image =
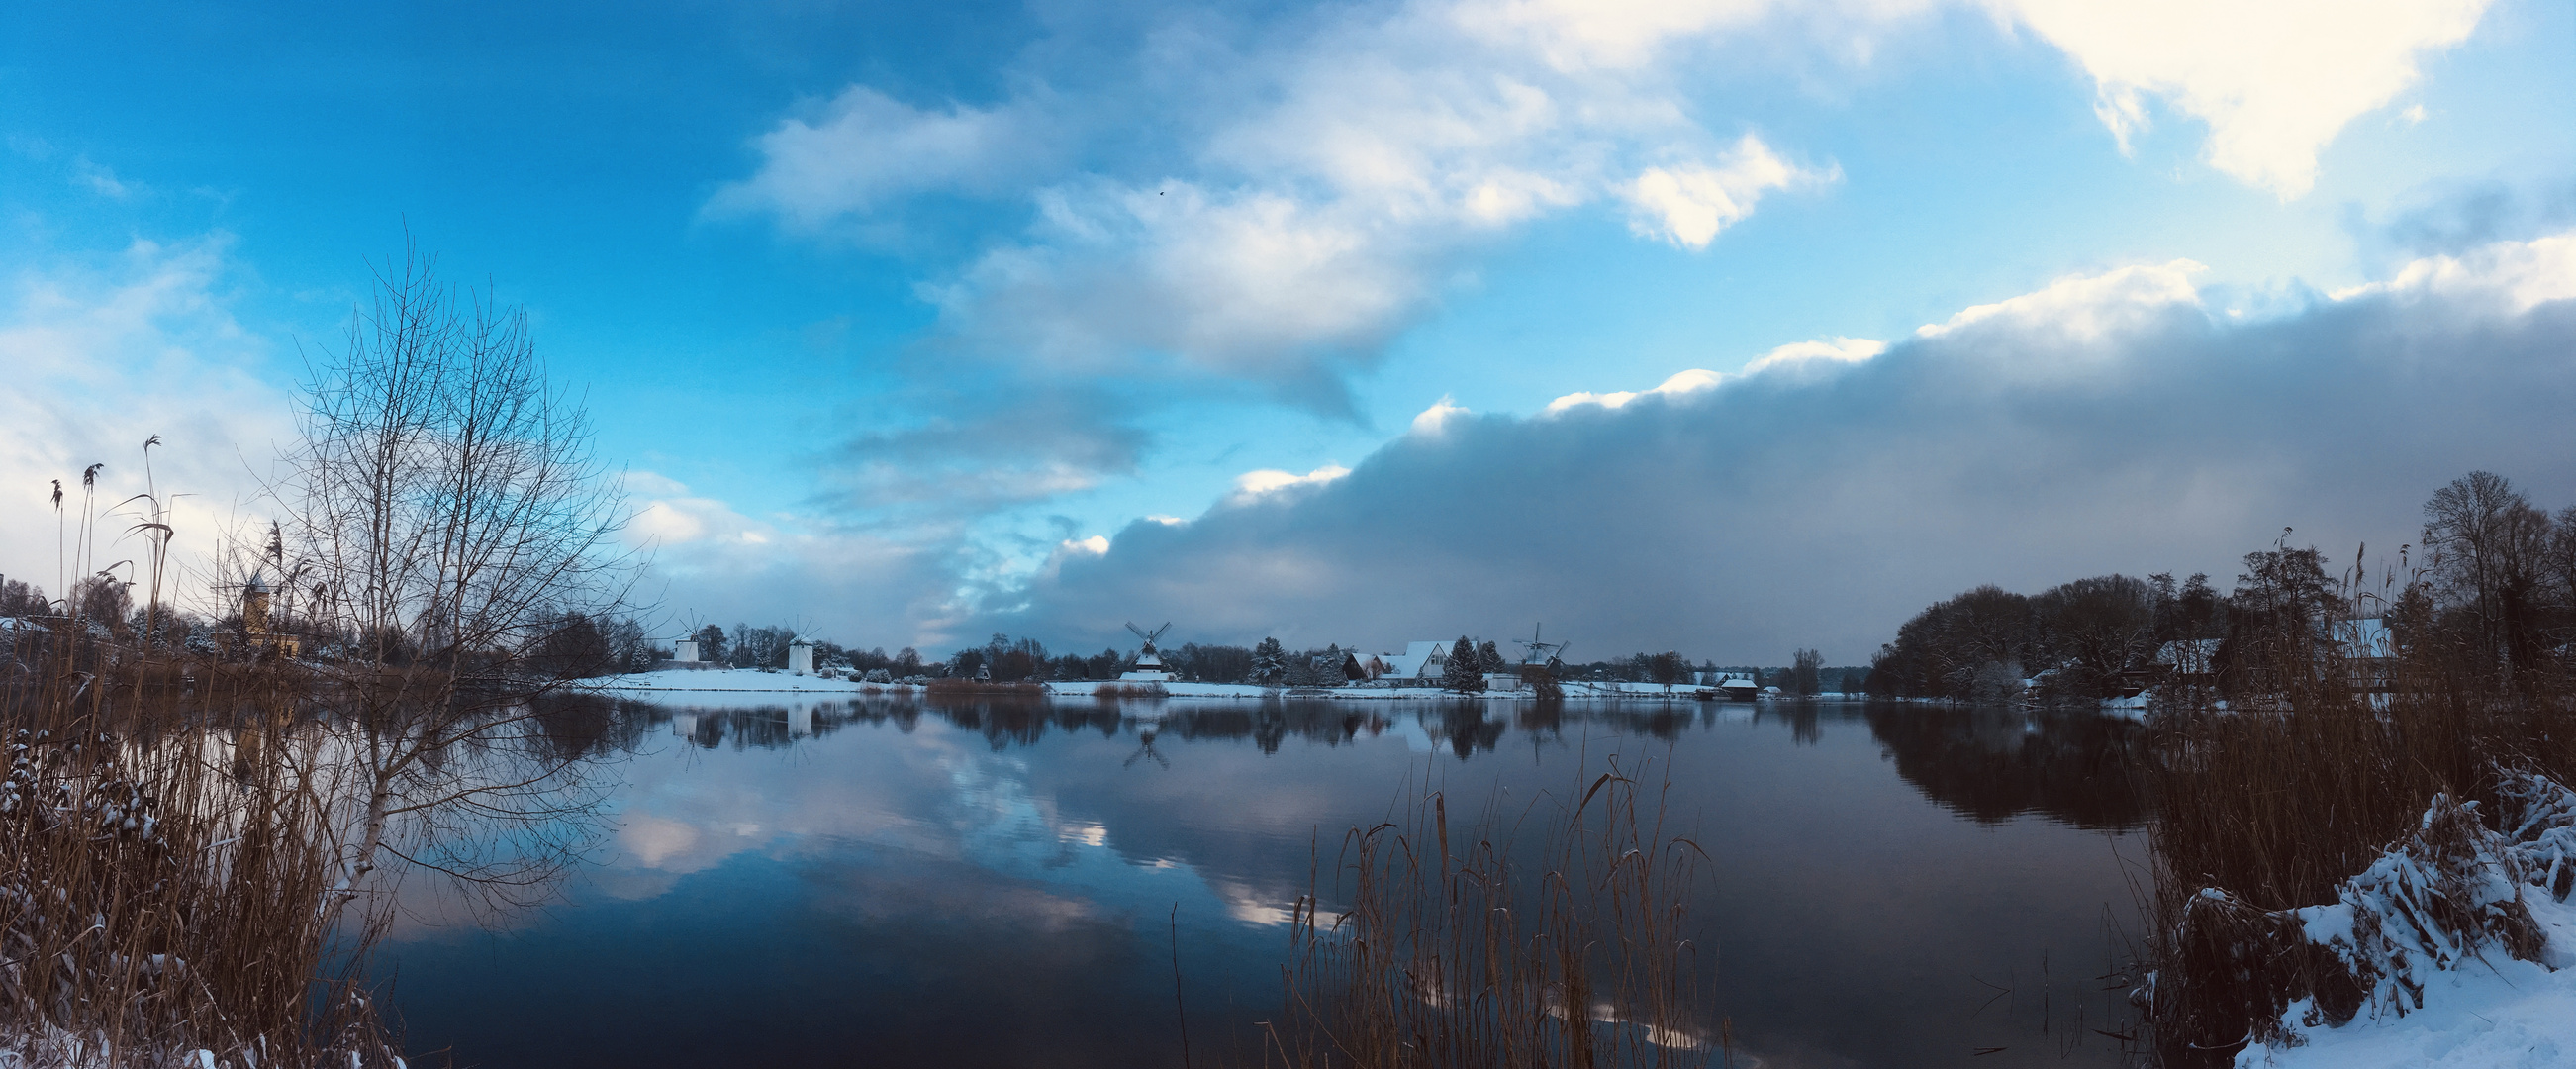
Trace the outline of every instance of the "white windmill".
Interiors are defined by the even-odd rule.
[[[1132,669],[1120,675],[1121,681],[1149,682],[1169,682],[1175,678],[1160,659],[1155,643],[1172,625],[1168,622],[1149,632],[1131,623],[1126,625],[1130,631],[1138,635],[1144,643]]]

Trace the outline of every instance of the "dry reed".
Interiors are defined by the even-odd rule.
[[[365,918],[334,925],[323,905],[336,871],[326,800],[299,773],[294,725],[304,695],[295,673],[273,664],[226,665],[151,658],[149,646],[110,644],[68,625],[41,643],[16,642],[4,658],[15,670],[0,687],[0,715],[9,745],[0,808],[0,1049],[34,1066],[387,1066],[398,1057],[359,972],[378,927]]]
[[[1663,1066],[1707,1063],[1716,1047],[1698,993],[1699,949],[1689,934],[1686,901],[1706,854],[1667,824],[1668,784],[1649,786],[1650,761],[1629,770],[1612,757],[1609,770],[1563,794],[1547,793],[1506,822],[1499,792],[1471,824],[1454,828],[1444,793],[1424,793],[1397,819],[1346,834],[1328,886],[1300,900],[1292,928],[1292,960],[1283,967],[1287,1010],[1268,1030],[1262,1060],[1300,1069],[1338,1065],[1369,1067]],[[1325,892],[1347,903],[1328,920],[1321,912]]]
[[[2293,1000],[2313,997],[2326,1020],[2345,1021],[2362,1005],[2371,979],[2303,937],[2289,910],[2337,901],[2339,890],[2393,849],[2457,854],[2470,828],[2439,841],[2425,838],[2446,813],[2475,813],[2492,822],[2515,811],[2508,783],[2522,771],[2576,783],[2576,691],[2561,674],[2497,679],[2461,644],[2428,630],[2412,636],[2384,660],[2359,663],[2309,628],[2292,628],[2247,641],[2228,683],[2228,708],[2206,694],[2171,703],[2153,717],[2154,755],[2146,772],[2160,814],[2150,833],[2154,864],[2150,953],[2157,979],[2140,993],[2154,1027],[2156,1054],[2165,1065],[2225,1064],[2242,1045],[2274,1039],[2281,1013]],[[2363,589],[2358,567],[2334,591],[2337,616],[2379,616],[2386,598]]]

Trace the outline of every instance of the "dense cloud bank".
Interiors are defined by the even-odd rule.
[[[989,619],[988,626],[1087,646],[1114,637],[1122,619],[1179,620],[1176,638],[1242,642],[1273,634],[1294,645],[1391,646],[1407,639],[1521,633],[1540,620],[1580,658],[1667,647],[1723,661],[1785,661],[1793,646],[1819,646],[1832,663],[1860,661],[1920,606],[1978,582],[2030,590],[2086,574],[2208,570],[2225,583],[2237,558],[2293,527],[2342,567],[2364,539],[2378,558],[2414,539],[2425,494],[2472,467],[2505,473],[2553,506],[2576,497],[2576,236],[2564,235],[2415,263],[2386,284],[2309,301],[2295,312],[2247,322],[2190,285],[2191,263],[2131,268],[1969,311],[1872,356],[1777,361],[1745,377],[1685,376],[1661,391],[1571,401],[1529,418],[1437,409],[1347,474],[1234,499],[1189,522],[1136,521],[1107,545],[1071,543],[1026,592],[1025,608]]]

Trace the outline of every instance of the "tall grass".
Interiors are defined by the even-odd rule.
[[[1710,1061],[1717,1046],[1698,991],[1700,953],[1685,906],[1706,854],[1667,820],[1668,783],[1651,780],[1652,762],[1624,768],[1615,756],[1606,772],[1508,812],[1509,799],[1497,793],[1471,821],[1453,821],[1445,793],[1424,793],[1394,819],[1344,836],[1328,879],[1320,869],[1292,924],[1292,958],[1283,968],[1288,1012],[1270,1030],[1262,1061],[1293,1067],[1693,1066]],[[1342,905],[1328,918],[1322,910],[1327,894]]]
[[[2171,703],[2153,717],[2153,755],[2146,772],[2160,815],[2150,832],[2154,869],[2151,909],[2157,926],[2148,949],[2158,972],[2149,999],[2158,1055],[2168,1065],[2220,1064],[2246,1042],[2270,1039],[2287,1004],[2311,996],[2327,1020],[2347,1020],[2363,1003],[2368,982],[2334,954],[2305,940],[2288,910],[2335,902],[2340,889],[2391,850],[2439,831],[2427,808],[2491,822],[2509,818],[2518,804],[2508,785],[2520,772],[2576,783],[2576,694],[2562,670],[2502,678],[2466,644],[2427,627],[2406,638],[2390,661],[2361,672],[2312,628],[2259,632],[2240,654],[2225,709],[2205,695]],[[2333,592],[2337,616],[2379,616],[2397,576],[2368,591],[2358,567]]]
[[[220,664],[142,657],[140,647],[97,640],[60,619],[48,642],[20,642],[9,654],[15,670],[0,686],[0,729],[8,740],[6,779],[0,782],[0,1047],[30,1064],[72,1066],[381,1066],[395,1064],[395,1049],[358,971],[378,927],[364,921],[336,926],[322,907],[339,862],[329,845],[330,798],[307,779],[310,735],[295,729],[306,694],[296,674],[273,664]]]

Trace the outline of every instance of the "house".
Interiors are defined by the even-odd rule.
[[[2215,658],[2222,641],[2218,639],[2171,640],[2162,646],[2154,657],[2152,664],[2158,675],[2170,682],[2199,687],[2215,686],[2216,680]]]
[[[1436,683],[1445,673],[1449,656],[1450,644],[1437,641],[1417,641],[1408,643],[1405,653],[1383,653],[1371,655],[1367,666],[1374,677],[1381,679],[1428,680]]]
[[[273,649],[283,657],[294,658],[301,656],[301,636],[273,629],[271,618],[271,594],[260,574],[253,573],[242,588],[241,618],[249,647],[254,653]]]
[[[2350,685],[2357,690],[2369,693],[2385,693],[2393,688],[2393,671],[2397,653],[2394,637],[2382,617],[2340,619],[2329,624],[2328,638],[2344,665]]]

